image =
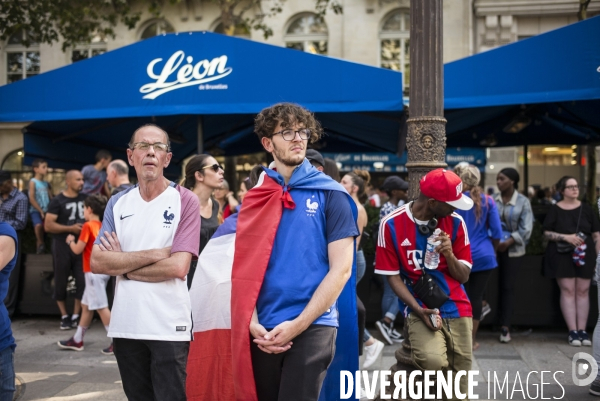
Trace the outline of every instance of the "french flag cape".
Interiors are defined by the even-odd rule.
[[[306,159],[292,174],[289,184],[285,185],[281,176],[275,170],[265,169],[256,186],[247,193],[240,211],[226,219],[210,240],[200,256],[190,292],[192,306],[194,339],[190,346],[187,369],[187,400],[219,400],[258,401],[254,380],[250,349],[249,323],[256,304],[284,208],[294,208],[293,189],[335,190],[347,193],[341,185],[317,170]],[[358,334],[356,300],[356,267],[353,261],[352,274],[338,299],[339,321],[335,356],[328,370],[319,399],[323,401],[340,400],[340,370],[355,372],[358,368]],[[356,204],[348,195],[355,221],[357,216]],[[297,229],[296,235],[315,235]],[[285,262],[285,255],[280,256]]]

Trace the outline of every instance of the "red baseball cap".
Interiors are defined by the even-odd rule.
[[[448,170],[440,168],[429,172],[420,180],[420,189],[423,194],[428,197],[448,204],[460,210],[470,210],[473,206],[473,200],[462,193],[462,182],[459,176]]]

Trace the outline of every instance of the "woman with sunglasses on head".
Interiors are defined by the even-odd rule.
[[[197,194],[200,204],[200,209],[199,211],[201,219],[199,253],[201,253],[205,246],[217,229],[222,221],[219,211],[220,205],[212,196],[214,191],[221,188],[224,180],[223,176],[224,170],[212,156],[207,154],[201,154],[195,156],[188,161],[185,170],[185,177],[181,185]],[[195,271],[197,261],[192,261],[189,272],[187,276],[188,288],[190,288]]]
[[[600,223],[591,206],[578,200],[580,192],[577,181],[574,177],[564,176],[559,181],[556,186],[563,199],[551,207],[544,221],[544,234],[548,241],[544,261],[544,276],[551,278],[556,278],[560,289],[560,304],[562,313],[569,330],[568,341],[571,346],[592,345],[586,330],[589,308],[589,298],[588,293],[590,284],[596,265],[596,256],[600,248]]]
[[[232,191],[230,191],[229,185],[227,181],[223,180],[222,186],[214,191],[213,195],[215,199],[216,199],[220,206],[220,211],[223,221],[232,214],[236,212],[236,209],[239,204]]]

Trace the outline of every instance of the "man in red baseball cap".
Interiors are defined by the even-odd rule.
[[[472,311],[470,302],[462,284],[468,280],[472,263],[468,234],[462,217],[453,212],[457,209],[468,210],[473,206],[473,201],[462,194],[462,181],[455,173],[439,168],[430,172],[420,180],[421,193],[417,199],[397,209],[381,221],[376,254],[376,273],[386,275],[391,287],[405,305],[404,312],[412,350],[412,359],[416,367],[425,370],[440,370],[447,373],[453,371],[452,380],[458,371],[471,370],[472,356]],[[435,243],[434,252],[440,255],[437,266],[429,260],[425,267],[427,240]],[[467,394],[467,377],[462,377],[459,389],[454,389],[451,399],[455,399],[456,391]],[[426,284],[427,291],[421,292],[419,281],[424,279],[428,283],[433,283],[433,290]]]

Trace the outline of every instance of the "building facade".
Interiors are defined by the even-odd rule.
[[[253,40],[370,65],[402,71],[404,75],[403,94],[408,95],[410,75],[410,0],[341,0],[343,14],[329,12],[322,20],[314,13],[314,2],[302,0],[287,0],[283,5],[282,12],[264,21],[274,34],[265,40],[261,31],[236,30],[236,35]],[[448,62],[577,22],[578,0],[443,0],[444,62]],[[203,0],[184,0],[176,5],[166,5],[160,19],[155,18],[145,9],[146,3],[134,3],[134,8],[144,14],[135,29],[130,30],[123,26],[116,27],[116,38],[95,37],[90,44],[84,44],[62,51],[62,43],[22,45],[25,33],[19,32],[0,45],[0,85],[8,84],[131,44],[162,33],[196,31],[204,30],[222,32],[219,7],[215,3]],[[28,122],[6,124],[0,123],[0,168],[16,168],[22,155],[23,141],[21,130]],[[491,161],[510,153],[515,155],[509,163],[519,164],[518,149],[513,149],[507,153],[507,149],[489,149],[489,157]],[[588,17],[600,13],[600,0],[593,0],[588,7]],[[497,170],[488,168],[488,183]],[[264,9],[270,9],[271,0],[264,0]],[[548,177],[543,184],[553,181],[554,177]],[[578,168],[569,163],[568,168]],[[285,68],[283,59],[280,64]]]

